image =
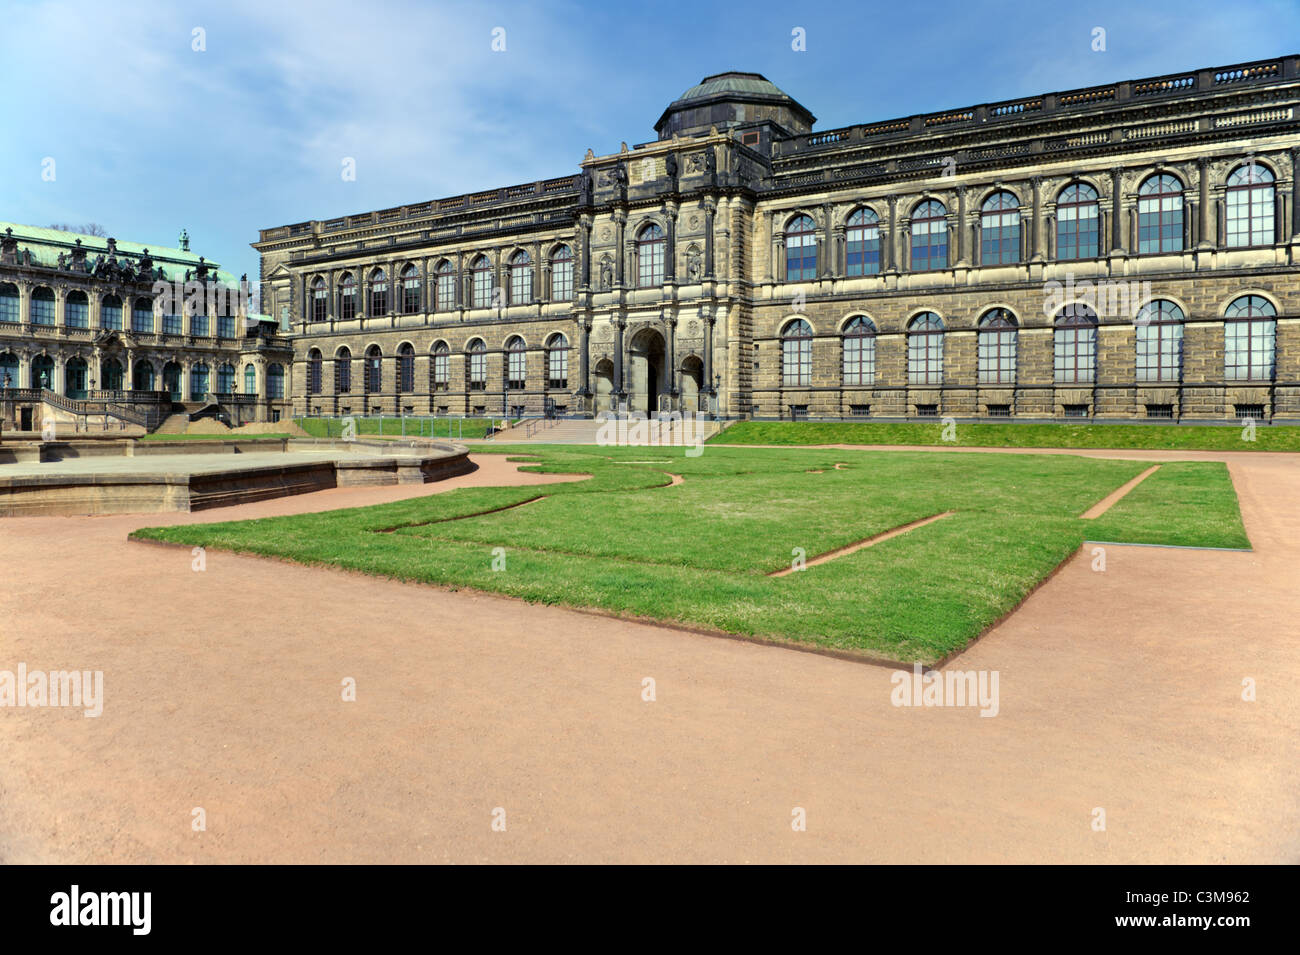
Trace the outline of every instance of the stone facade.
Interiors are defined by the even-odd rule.
[[[293,348],[270,321],[251,320],[234,280],[214,263],[189,252],[187,235],[181,249],[152,249],[113,239],[7,224],[0,239],[0,429],[41,430],[41,421],[56,420],[60,428],[97,429],[131,425],[153,428],[169,414],[218,405],[233,423],[274,420],[287,411]],[[184,308],[187,297],[196,303],[191,313]]]
[[[1249,414],[1269,420],[1300,419],[1300,222],[1295,213],[1300,146],[1300,57],[1287,57],[818,132],[808,111],[757,74],[729,73],[706,79],[668,107],[656,125],[660,139],[600,157],[588,150],[578,175],[261,232],[263,301],[293,322],[295,413],[592,413],[622,402],[637,410],[706,408],[731,417],[982,417],[1222,420]],[[845,326],[861,315],[872,334],[850,342]],[[996,315],[1006,321],[1002,338],[982,324]]]

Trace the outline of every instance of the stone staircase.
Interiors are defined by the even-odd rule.
[[[530,419],[495,435],[492,440],[497,443],[526,444],[600,444],[601,428],[607,428],[606,435],[616,426],[591,419]],[[656,422],[649,422],[648,438],[650,444],[667,445],[694,443],[697,435],[704,441],[721,431],[730,421],[693,421],[684,425],[681,420],[661,425]],[[641,428],[646,429],[648,424],[642,423]]]

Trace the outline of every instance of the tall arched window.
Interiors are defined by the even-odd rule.
[[[378,345],[371,345],[365,353],[363,384],[364,390],[367,395],[382,392],[382,351]]]
[[[107,391],[118,391],[123,390],[123,384],[124,372],[122,363],[117,358],[108,358],[101,363],[101,379],[100,388]]]
[[[482,339],[474,339],[466,346],[469,359],[467,366],[470,390],[486,390],[486,346]]]
[[[244,374],[244,393],[254,397],[257,393],[256,367],[250,363],[245,365]]]
[[[1097,331],[1098,323],[1097,317],[1091,308],[1080,304],[1071,304],[1062,309],[1055,318],[1054,339],[1054,378],[1057,383],[1091,383],[1095,380]]]
[[[409,343],[404,342],[399,346],[397,359],[398,387],[399,392],[405,393],[414,391],[414,371],[415,355],[413,346]]]
[[[515,305],[531,303],[533,296],[533,268],[530,256],[523,250],[519,250],[512,255],[509,261],[510,293],[510,303]]]
[[[55,366],[54,359],[46,354],[32,358],[31,365],[31,383],[33,388],[53,389],[55,385]],[[179,392],[175,396],[176,400],[180,399]]]
[[[111,294],[104,297],[101,304],[101,312],[100,316],[101,328],[112,330],[121,330],[123,318],[122,313],[123,308],[121,298]]]
[[[0,322],[16,324],[21,323],[19,290],[15,284],[7,282],[0,282]]]
[[[268,366],[267,375],[267,397],[271,399],[284,399],[284,367],[278,363],[272,363]]]
[[[345,345],[337,350],[334,362],[334,377],[335,385],[334,390],[336,394],[345,394],[351,392],[351,356],[350,351]]]
[[[65,300],[65,326],[69,328],[84,329],[88,328],[89,321],[88,308],[88,296],[84,291],[74,290],[68,293]]]
[[[1138,251],[1143,254],[1148,253],[1179,251],[1184,248],[1183,185],[1177,178],[1168,174],[1155,174],[1143,181],[1138,190]]]
[[[152,304],[148,298],[137,298],[132,305],[131,329],[133,332],[150,333],[154,331],[154,316]],[[175,334],[179,334],[179,328],[177,328]],[[167,332],[166,326],[163,332]]]
[[[561,245],[553,251],[551,258],[552,269],[551,276],[551,297],[553,301],[567,301],[572,299],[573,293],[574,262],[571,248],[567,245]]]
[[[66,361],[64,368],[64,394],[72,399],[84,400],[87,396],[88,365],[85,359],[80,357],[72,357]]]
[[[138,391],[153,391],[155,387],[155,372],[152,363],[143,359],[137,361],[132,370],[132,389]]]
[[[1007,191],[999,191],[990,196],[982,205],[981,218],[981,265],[1014,264],[1020,260],[1021,236],[1019,205],[1015,196]]]
[[[803,281],[815,279],[817,271],[816,227],[810,216],[800,214],[787,224],[785,232],[786,264],[786,281]]]
[[[209,368],[206,363],[200,362],[191,367],[190,380],[190,397],[192,401],[202,401],[209,391]]]
[[[1142,382],[1176,382],[1181,378],[1184,312],[1174,303],[1166,300],[1153,300],[1142,307],[1135,318],[1136,378]]]
[[[402,314],[414,314],[420,311],[420,280],[418,270],[414,264],[405,266],[401,274],[402,284]]]
[[[653,287],[662,285],[664,280],[665,246],[665,239],[663,231],[657,224],[651,223],[642,228],[638,234],[636,246],[638,270],[638,287]]]
[[[323,322],[327,320],[328,306],[328,292],[324,278],[317,277],[314,281],[312,287],[312,298],[311,321],[316,322]]]
[[[947,209],[939,200],[930,199],[923,202],[914,209],[911,221],[911,259],[910,266],[913,271],[922,271],[946,268],[948,264],[948,248]]]
[[[1056,209],[1056,258],[1062,260],[1073,260],[1098,257],[1099,251],[1099,198],[1095,188],[1085,183],[1077,182],[1069,185],[1059,194]]]
[[[567,378],[569,343],[566,336],[561,333],[555,333],[546,340],[547,387],[553,389],[564,389],[568,387]]]
[[[307,367],[307,391],[309,395],[318,395],[322,392],[323,364],[323,356],[319,349],[313,348],[309,353]]]
[[[37,325],[55,325],[55,295],[52,289],[45,287],[37,287],[32,292],[29,306],[31,323]]]
[[[493,302],[493,274],[490,259],[485,255],[479,255],[473,262],[471,266],[472,280],[472,305],[476,308],[483,308],[490,307]]]
[[[1246,247],[1270,245],[1275,241],[1275,195],[1274,176],[1269,169],[1257,163],[1249,162],[1238,167],[1228,176],[1225,193],[1226,215],[1226,239],[1228,247]]]
[[[20,368],[18,356],[11,352],[2,352],[0,356],[0,389],[16,388],[20,387]]]
[[[370,274],[370,308],[369,315],[378,316],[386,314],[389,310],[388,281],[386,274],[382,268],[377,268]]]
[[[1237,381],[1272,381],[1275,370],[1276,309],[1267,299],[1256,295],[1246,295],[1236,299],[1225,309],[1225,379]]]
[[[808,322],[802,319],[795,319],[787,324],[781,333],[782,355],[782,384],[787,387],[805,387],[811,384],[811,361],[812,331]]]
[[[513,336],[506,342],[506,369],[507,385],[509,389],[520,390],[524,389],[526,384],[526,346],[524,340],[518,336]]]
[[[978,376],[980,383],[997,384],[1013,384],[1016,377],[1017,327],[1014,316],[1007,309],[995,308],[985,313],[980,319],[977,329],[977,352]]]
[[[432,358],[430,366],[430,391],[449,390],[449,345],[444,341],[439,341],[434,344],[432,351]]]
[[[845,386],[866,386],[874,383],[876,326],[865,316],[855,316],[844,325],[842,345],[843,360],[842,365],[843,382]]]
[[[218,394],[225,395],[233,394],[235,390],[235,378],[236,374],[234,366],[227,362],[219,365],[217,371],[217,385],[216,390]],[[313,353],[317,358],[319,375],[319,351],[313,349]]]
[[[908,368],[909,382],[914,385],[940,385],[943,379],[943,354],[944,324],[938,315],[932,312],[924,312],[913,318],[908,327]]]
[[[340,298],[339,309],[340,319],[344,321],[353,320],[357,313],[357,290],[355,278],[351,273],[345,273],[340,282]]]
[[[846,221],[846,274],[850,276],[870,275],[879,273],[881,267],[880,254],[881,248],[879,222],[877,214],[869,208],[860,208],[851,214]]]
[[[445,311],[454,309],[456,305],[455,268],[449,260],[444,260],[438,264],[436,271],[435,298],[434,307],[436,311]]]

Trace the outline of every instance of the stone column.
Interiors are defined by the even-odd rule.
[[[713,342],[716,318],[714,312],[710,309],[703,315],[705,332],[704,337],[703,373],[704,377],[703,388],[708,394],[716,396],[717,391],[714,382],[713,359]]]
[[[1300,241],[1300,147],[1293,147],[1290,151],[1292,167],[1291,174],[1292,178],[1291,201],[1291,238],[1295,241]]]
[[[1199,214],[1198,221],[1199,239],[1196,245],[1201,248],[1211,248],[1213,244],[1210,220],[1210,187],[1209,158],[1202,157],[1198,160],[1199,194]]]
[[[832,204],[826,201],[823,205],[823,240],[824,250],[821,263],[821,277],[826,278],[832,277],[835,273],[832,261],[834,247],[832,233]]]
[[[614,213],[615,231],[615,287],[622,288],[625,282],[625,261],[628,255],[625,248],[626,212],[619,210]]]
[[[667,320],[668,330],[667,361],[670,383],[670,394],[674,399],[679,393],[675,353],[675,348],[678,319],[675,309]]]
[[[896,271],[896,260],[895,247],[897,227],[896,219],[897,197],[890,195],[888,199],[888,207],[887,230],[881,241],[882,262],[881,266],[882,272]]]
[[[705,214],[704,257],[704,277],[713,278],[715,273],[714,258],[714,222],[716,210],[716,199],[707,196],[704,201]]]
[[[1032,180],[1032,198],[1031,261],[1042,262],[1046,257],[1046,252],[1044,240],[1044,230],[1042,226],[1042,177],[1036,175]]]
[[[956,191],[957,195],[957,220],[958,226],[957,231],[957,265],[967,264],[966,232],[967,214],[967,191],[965,187],[958,187]]]
[[[666,203],[667,217],[667,229],[665,239],[665,282],[673,282],[676,278],[676,240],[678,207],[675,202]]]
[[[1125,250],[1123,237],[1122,192],[1122,181],[1123,167],[1111,167],[1112,189],[1112,237],[1111,252],[1123,254]]]
[[[579,246],[580,264],[579,287],[585,290],[589,290],[591,285],[591,238],[593,223],[593,217],[589,214],[584,213],[579,218],[580,227],[577,238]]]
[[[626,398],[626,393],[624,386],[624,336],[626,324],[626,317],[620,313],[615,320],[616,329],[614,383],[613,393],[615,398]]]
[[[590,395],[589,378],[589,363],[591,323],[588,316],[583,316],[579,321],[580,355],[580,385],[578,393],[584,397]]]

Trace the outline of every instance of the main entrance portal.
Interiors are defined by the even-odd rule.
[[[668,384],[665,378],[665,340],[657,330],[646,328],[637,333],[629,343],[629,379],[627,384],[630,410],[642,412],[649,416],[659,411],[659,396],[668,390]]]

